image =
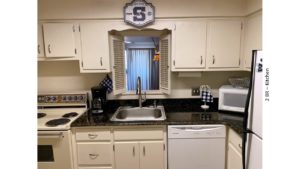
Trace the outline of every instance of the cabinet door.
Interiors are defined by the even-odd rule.
[[[244,48],[245,66],[243,67],[251,69],[252,54],[252,50],[261,50],[262,48],[262,13],[260,12],[258,13],[247,17],[245,27],[245,46]]]
[[[139,144],[136,142],[115,142],[115,168],[118,169],[139,169]]]
[[[38,52],[38,57],[41,58],[45,57],[44,50],[44,40],[43,35],[42,24],[38,24],[38,42],[37,46],[38,44],[37,48]]]
[[[241,31],[242,25],[241,21],[237,20],[211,20],[208,24],[208,37],[207,46],[208,44],[207,51],[207,62],[208,68],[238,68],[240,64],[240,51]]]
[[[241,153],[239,153],[237,149],[229,142],[228,145],[227,163],[227,169],[242,169],[242,157]]]
[[[172,70],[193,69],[200,69],[205,67],[205,63],[206,41],[206,22],[204,21],[195,20],[191,20],[189,21],[177,21],[176,23],[175,34],[175,57],[173,60],[173,65],[174,69]]]
[[[75,57],[77,52],[76,50],[75,43],[75,28],[73,24],[71,23],[44,23],[43,26],[44,40],[46,57]]]
[[[155,141],[151,141],[147,142],[140,142],[140,169],[163,169],[165,168],[164,147],[164,143],[161,141],[153,142]]]
[[[109,48],[108,31],[106,28],[105,23],[82,23],[80,26],[81,30],[82,60],[82,69],[85,70],[99,70],[96,72],[108,72],[110,71],[109,60]]]

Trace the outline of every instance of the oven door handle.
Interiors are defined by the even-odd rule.
[[[38,133],[38,137],[41,138],[63,138],[63,133],[62,132],[58,132],[56,133]]]

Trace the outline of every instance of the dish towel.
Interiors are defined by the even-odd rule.
[[[210,87],[206,85],[204,86],[206,87],[201,87],[200,89],[201,97],[202,101],[206,103],[209,102],[213,102],[213,96],[210,90]]]
[[[113,86],[111,78],[107,75],[106,76],[106,77],[101,81],[99,85],[102,87],[108,88],[107,89],[107,93],[111,93],[113,90]]]

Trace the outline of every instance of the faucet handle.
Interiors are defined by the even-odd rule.
[[[155,100],[154,99],[153,104],[154,108],[157,108],[157,101]]]

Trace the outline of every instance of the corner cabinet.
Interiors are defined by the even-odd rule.
[[[207,65],[208,69],[229,68],[240,68],[240,52],[241,46],[242,20],[231,20],[227,19],[221,20],[212,20],[208,21],[207,44]]]
[[[81,37],[81,49],[82,47],[81,62],[80,71],[84,73],[84,72],[91,73],[93,72],[98,73],[105,73],[110,72],[110,68],[109,47],[109,38],[107,26],[107,23],[101,22],[102,23],[99,22],[95,23],[81,23],[80,25]]]
[[[38,26],[38,56],[39,60],[74,60],[78,59],[78,57],[81,51],[80,50],[80,35],[78,27],[78,24],[70,23],[64,23],[60,22],[62,23],[40,23]]]
[[[251,69],[252,55],[252,50],[261,50],[262,48],[262,13],[261,11],[259,12],[254,14],[247,17],[246,20],[245,26],[245,30],[244,57],[244,68],[248,69],[249,70]]]
[[[229,169],[242,169],[242,138],[234,131],[230,128],[229,127],[228,136],[227,153],[227,164],[226,168]]]
[[[167,164],[166,159],[166,149],[165,140],[166,138],[165,127],[152,127],[148,128],[116,128],[114,131],[114,139],[115,169],[166,169]]]
[[[192,19],[190,20],[181,20],[175,21],[174,36],[174,43],[173,48],[174,52],[173,56],[172,65],[173,71],[180,71],[189,70],[193,71],[198,70],[205,68],[206,50],[206,20]]]

